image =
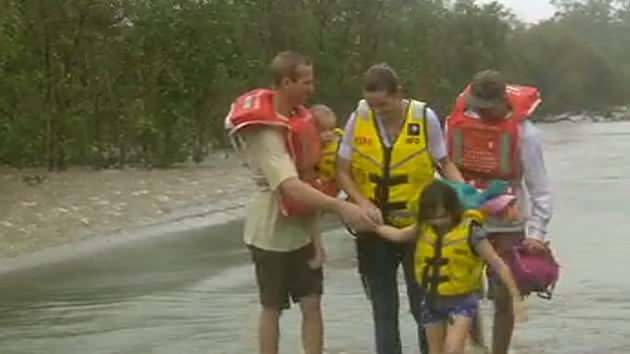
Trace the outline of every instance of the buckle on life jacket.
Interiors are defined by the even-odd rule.
[[[369,174],[368,178],[370,182],[374,183],[380,186],[394,186],[409,183],[408,175],[399,175],[389,176],[389,178],[384,178],[376,174]]]
[[[405,210],[407,206],[407,203],[403,202],[393,202],[389,203],[386,203],[383,207],[389,211],[394,211]]]

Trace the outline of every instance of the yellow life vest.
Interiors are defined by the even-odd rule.
[[[343,137],[344,133],[342,129],[337,128],[333,131],[336,135],[336,140],[322,147],[322,154],[320,159],[316,167],[319,177],[327,181],[332,181],[336,180],[336,171],[337,155],[340,144]]]
[[[415,261],[415,271],[417,280],[425,290],[430,299],[434,295],[442,296],[465,295],[480,290],[482,286],[482,278],[484,263],[474,250],[471,243],[471,224],[475,222],[481,224],[486,217],[478,211],[470,210],[464,214],[462,222],[449,232],[441,237],[428,225],[422,226],[416,248]]]
[[[415,215],[410,211],[408,206],[410,199],[434,180],[436,167],[428,149],[427,121],[425,112],[427,104],[414,100],[410,100],[404,122],[399,135],[390,149],[381,140],[377,121],[374,113],[369,107],[366,101],[362,99],[356,111],[356,123],[354,130],[352,165],[353,178],[362,195],[374,202],[381,210],[385,219],[389,224],[399,227],[409,226],[415,222]]]

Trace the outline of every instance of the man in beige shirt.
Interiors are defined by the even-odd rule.
[[[279,318],[282,310],[288,308],[291,300],[300,304],[303,316],[303,346],[306,354],[322,354],[323,328],[321,310],[321,301],[323,276],[321,268],[314,269],[309,266],[309,260],[313,257],[314,248],[311,242],[312,219],[308,217],[286,217],[280,211],[281,196],[285,196],[314,208],[337,213],[348,225],[369,230],[375,227],[368,214],[355,205],[328,196],[299,180],[295,164],[286,147],[286,130],[267,126],[258,126],[244,129],[238,133],[243,145],[241,151],[254,176],[254,180],[259,188],[248,207],[245,225],[244,240],[250,250],[255,267],[262,309],[259,327],[260,354],[278,354]],[[292,118],[296,108],[302,106],[313,93],[313,68],[309,59],[295,52],[283,52],[273,59],[270,68],[274,83],[276,112],[287,117]]]

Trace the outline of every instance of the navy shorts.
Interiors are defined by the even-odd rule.
[[[479,308],[479,296],[475,294],[471,294],[453,297],[439,297],[433,304],[425,302],[423,305],[422,322],[423,326],[427,326],[439,323],[449,323],[457,316],[461,316],[473,318],[477,315]]]

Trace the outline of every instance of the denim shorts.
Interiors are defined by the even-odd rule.
[[[446,297],[440,297],[433,301],[425,301],[422,306],[423,310],[422,315],[422,324],[425,326],[443,322],[451,322],[455,316],[463,316],[471,318],[474,318],[478,312],[479,308],[479,296],[476,294],[470,294],[466,295]]]

